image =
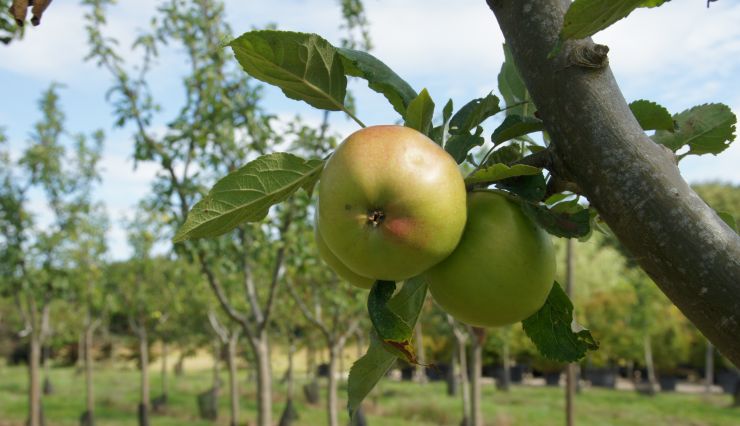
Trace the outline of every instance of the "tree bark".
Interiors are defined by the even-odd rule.
[[[574,413],[574,401],[576,389],[576,383],[577,379],[576,372],[576,364],[570,362],[566,367],[566,384],[565,388],[566,410],[566,426],[574,426],[575,422]],[[573,239],[568,239],[566,244],[566,293],[572,301],[574,283],[574,272],[575,256],[574,243]]]
[[[257,426],[272,426],[272,377],[268,335],[266,330],[262,330],[259,336],[251,342],[252,347],[255,358],[255,362],[257,377],[257,395],[258,413]]]
[[[414,380],[416,383],[423,384],[427,383],[426,368],[425,369],[426,362],[425,353],[423,343],[423,334],[422,325],[421,321],[417,321],[414,331],[414,338],[416,341],[416,352],[418,363],[415,367],[414,376]]]
[[[333,344],[329,347],[328,379],[327,394],[327,413],[329,426],[339,426],[338,413],[337,384],[337,366],[338,360],[341,355],[341,346]]]
[[[713,346],[711,342],[707,341],[705,356],[705,393],[710,394],[712,389],[714,378],[714,350]]]
[[[463,389],[461,393],[463,402],[463,420],[461,423],[462,426],[471,426],[471,403],[470,390],[468,378],[468,370],[467,361],[466,344],[464,340],[456,336],[456,342],[458,354],[457,357],[459,365],[460,388]]]
[[[167,403],[168,393],[168,365],[167,361],[168,355],[168,345],[167,341],[163,340],[162,341],[161,378],[161,390],[162,394],[163,402]]]
[[[556,58],[547,58],[556,44],[570,0],[537,0],[524,4],[518,0],[486,0],[498,21],[522,78],[552,139],[549,169],[557,176],[576,183],[622,243],[669,298],[734,365],[740,365],[740,281],[740,237],[721,220],[695,193],[681,177],[673,154],[647,137],[631,112],[608,66],[585,67],[569,60],[569,54],[574,47],[592,50],[593,44],[590,39],[566,42]]]
[[[237,347],[239,336],[237,332],[232,332],[228,342],[227,362],[229,371],[230,413],[231,417],[230,422],[230,426],[235,426],[238,424],[239,410],[239,398],[237,374]]]
[[[658,386],[655,372],[652,351],[652,347],[650,335],[646,333],[643,338],[644,354],[645,361],[647,373],[647,377],[649,386],[649,391],[651,394],[656,392],[658,390]]]
[[[502,347],[502,382],[500,386],[500,390],[508,391],[510,390],[511,382],[511,369],[510,354],[509,333],[507,333],[504,340]]]
[[[86,415],[88,425],[94,425],[94,398],[93,375],[93,359],[92,352],[94,328],[93,329],[92,324],[88,323],[85,328],[84,333],[84,365],[86,389]]]
[[[458,381],[457,368],[457,358],[458,350],[456,344],[452,351],[450,358],[450,362],[446,377],[447,391],[447,396],[453,396],[457,395],[458,386],[457,388]]]
[[[41,339],[37,330],[32,330],[30,334],[29,367],[29,426],[42,426],[41,391],[40,369],[41,353]]]
[[[471,328],[471,367],[472,372],[471,377],[471,422],[473,426],[483,426],[483,422],[481,406],[481,384],[482,362],[482,347],[485,337],[485,330],[479,329]]]
[[[140,375],[140,392],[139,415],[139,426],[149,426],[149,410],[150,392],[149,373],[148,368],[149,364],[148,347],[148,337],[147,332],[143,325],[139,327],[139,349]]]

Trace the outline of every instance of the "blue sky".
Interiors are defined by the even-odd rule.
[[[157,167],[144,163],[133,171],[131,129],[114,129],[109,105],[103,97],[112,80],[108,74],[83,60],[87,50],[82,7],[72,2],[52,2],[40,27],[30,29],[23,40],[0,48],[0,126],[4,126],[16,154],[25,147],[32,124],[38,119],[37,102],[41,92],[53,81],[62,83],[61,99],[69,130],[89,132],[102,127],[108,136],[103,161],[103,182],[95,196],[106,204],[113,223],[109,236],[112,258],[125,258],[129,253],[120,219],[133,213],[133,206],[146,194]],[[595,41],[610,46],[610,64],[628,101],[644,98],[658,102],[674,113],[701,103],[721,102],[730,106],[737,115],[740,108],[740,2],[718,1],[707,10],[704,1],[672,1],[657,9],[641,9],[595,37]],[[457,107],[494,89],[503,57],[501,46],[503,38],[484,0],[461,0],[454,2],[439,0],[365,0],[374,47],[373,54],[388,64],[417,90],[426,87],[440,107],[451,97]],[[274,22],[281,29],[319,33],[336,44],[340,38],[340,11],[336,0],[234,0],[226,2],[227,18],[236,34]],[[158,118],[160,125],[172,117],[182,97],[180,78],[187,70],[180,51],[175,47],[163,52],[153,73],[152,87],[164,110]],[[740,142],[721,155],[687,158],[680,164],[684,177],[691,182],[718,180],[740,183]],[[125,0],[110,10],[108,34],[119,39],[121,46],[130,46],[139,29],[145,29],[159,1]],[[382,97],[359,82],[350,84],[358,100],[358,115],[367,125],[393,122],[398,118]],[[277,89],[267,88],[264,107],[285,118],[299,113],[307,122],[319,122],[321,113],[299,102],[285,99]],[[356,129],[355,124],[333,113],[333,130],[345,135]],[[39,218],[45,214],[36,201]]]

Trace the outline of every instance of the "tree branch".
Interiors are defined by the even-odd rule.
[[[487,0],[498,21],[514,59],[548,132],[553,138],[555,172],[576,182],[622,243],[674,304],[736,365],[740,364],[740,238],[694,192],[682,178],[672,156],[646,136],[631,112],[608,66],[594,68],[575,65],[569,59],[572,50],[594,45],[590,39],[566,42],[556,58],[547,58],[558,39],[570,0],[535,0],[524,6],[517,0]]]
[[[201,267],[201,271],[206,275],[208,283],[216,296],[219,303],[230,318],[231,318],[242,326],[247,334],[249,339],[252,340],[255,335],[251,329],[246,317],[241,314],[230,304],[220,283],[208,264],[206,256],[202,248],[197,248],[197,256]]]
[[[288,212],[279,232],[280,238],[279,247],[276,254],[275,264],[273,270],[269,292],[263,315],[263,318],[258,327],[260,331],[265,328],[269,319],[271,310],[274,303],[274,299],[278,285],[284,276],[284,261],[287,242],[286,237],[287,231],[292,223],[292,204],[288,201],[288,207],[291,211]]]

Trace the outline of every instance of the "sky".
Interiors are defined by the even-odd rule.
[[[109,238],[110,258],[123,259],[129,255],[122,218],[132,215],[138,201],[147,194],[157,166],[144,163],[133,169],[131,128],[114,128],[111,106],[104,97],[113,80],[105,71],[84,60],[88,50],[83,18],[85,10],[75,1],[51,3],[40,26],[30,29],[22,40],[0,47],[0,123],[11,141],[11,149],[17,156],[27,145],[32,124],[41,117],[36,105],[41,94],[53,81],[63,84],[60,94],[68,131],[89,133],[100,127],[107,135],[102,165],[103,182],[96,191],[95,198],[105,203],[112,222]],[[647,99],[660,103],[674,114],[697,104],[723,102],[737,114],[740,110],[740,2],[727,0],[715,2],[708,9],[704,0],[672,1],[657,9],[641,9],[594,37],[595,42],[610,46],[610,65],[627,100]],[[453,2],[438,0],[364,0],[375,54],[418,90],[427,88],[439,108],[450,98],[457,107],[496,88],[496,78],[503,60],[503,36],[484,0],[460,0]],[[276,23],[279,29],[318,33],[337,45],[341,37],[340,12],[337,0],[226,0],[226,16],[235,34]],[[174,46],[162,50],[152,75],[151,86],[163,109],[154,126],[162,126],[175,114],[183,96],[181,78],[188,70],[181,50]],[[718,156],[687,157],[680,165],[683,176],[691,183],[720,180],[740,184],[740,142]],[[123,0],[109,11],[107,33],[127,48],[139,32],[146,29],[159,1],[145,0]],[[399,118],[382,96],[371,91],[360,81],[349,84],[357,99],[358,115],[367,125],[393,123]],[[286,99],[278,89],[267,87],[263,108],[283,118],[298,114],[308,123],[319,123],[322,113],[296,101]],[[332,129],[343,136],[357,129],[355,124],[338,114],[332,114]],[[48,216],[37,196],[31,202],[41,222]],[[131,61],[136,57],[124,48],[124,59]]]

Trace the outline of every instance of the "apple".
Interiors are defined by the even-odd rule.
[[[340,277],[357,287],[365,289],[370,289],[376,280],[356,274],[340,261],[331,251],[326,244],[316,226],[314,231],[316,243],[319,255],[326,264]]]
[[[462,175],[452,157],[422,133],[407,127],[392,125],[382,125],[364,128],[352,134],[339,145],[324,167],[319,184],[318,229],[327,246],[340,262],[356,274],[376,280],[400,281],[416,276],[447,257],[454,250],[460,239],[466,222],[466,191]]]
[[[529,317],[542,307],[552,287],[555,276],[555,256],[550,236],[521,211],[519,206],[502,195],[488,190],[470,193],[467,200],[468,218],[464,233],[455,251],[447,258],[425,273],[432,296],[442,309],[461,322],[480,327],[492,327],[516,323]]]

